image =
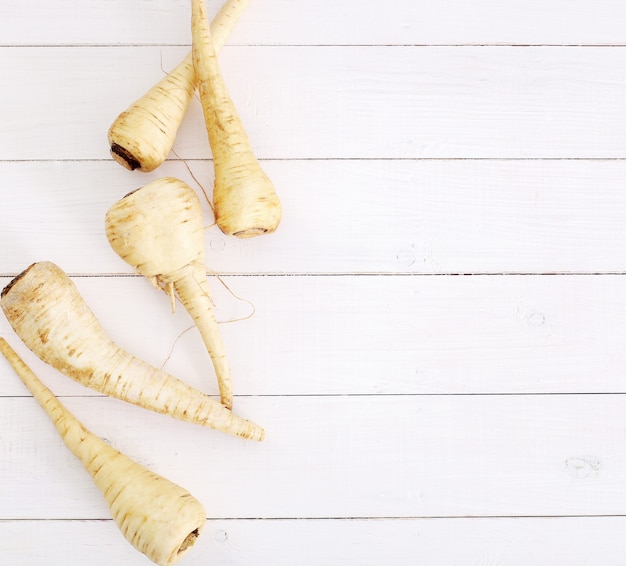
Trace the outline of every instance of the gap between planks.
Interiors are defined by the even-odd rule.
[[[282,522],[293,521],[342,521],[346,522],[355,521],[428,521],[432,520],[443,521],[474,520],[500,520],[523,519],[548,520],[557,519],[593,519],[626,518],[626,514],[569,514],[563,515],[548,514],[544,515],[452,515],[394,516],[323,516],[263,517],[207,517],[207,522],[264,521]],[[0,519],[0,523],[41,522],[77,522],[82,523],[86,522],[109,523],[114,519],[104,518],[56,518],[30,518]]]
[[[456,43],[444,42],[440,43],[354,43],[347,44],[335,43],[304,44],[284,43],[229,43],[225,48],[231,47],[258,48],[408,48],[493,48],[626,48],[626,43],[539,43],[517,42],[476,42]],[[71,43],[60,43],[56,44],[0,44],[0,48],[8,49],[15,48],[42,49],[53,48],[150,48],[160,47],[165,48],[191,48],[191,44],[186,43]]]
[[[272,278],[339,277],[464,277],[577,277],[600,276],[626,276],[626,271],[617,270],[615,271],[571,271],[523,272],[510,271],[484,272],[379,272],[375,271],[351,272],[270,272],[256,273],[234,272],[207,272],[208,277]],[[72,278],[142,278],[142,275],[129,273],[88,273],[68,272],[68,276]],[[0,278],[15,278],[19,272],[0,273]]]
[[[303,393],[295,393],[281,394],[277,393],[261,394],[235,394],[234,399],[269,399],[304,398],[308,399],[315,398],[397,398],[456,397],[576,397],[591,396],[598,397],[602,396],[611,397],[626,395],[626,391],[589,391],[557,392],[553,391],[543,392],[462,392],[440,393],[313,393],[309,394]],[[106,394],[88,393],[86,394],[63,394],[55,395],[59,399],[90,399],[108,398]],[[28,392],[22,395],[0,395],[0,399],[18,399],[33,398]],[[207,395],[214,398],[219,399],[219,395]]]

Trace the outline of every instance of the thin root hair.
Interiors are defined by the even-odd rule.
[[[212,212],[215,216],[214,208],[209,196],[204,187],[197,178],[186,160],[181,158],[172,147],[172,152],[178,159],[182,161],[191,177],[195,182],[203,193],[204,197]],[[215,221],[211,226],[215,225],[216,223]]]
[[[224,323],[239,322],[250,319],[254,316],[256,312],[256,308],[253,302],[248,299],[238,296],[225,282],[217,273],[209,271],[209,273],[217,279],[226,289],[229,293],[233,297],[237,300],[243,302],[247,304],[251,307],[251,311],[248,315],[238,318],[221,321],[218,323]]]
[[[195,325],[192,325],[179,333],[172,344],[168,353],[165,359],[159,369],[163,371],[166,365],[169,361],[173,355],[175,347],[184,334],[193,329]]]

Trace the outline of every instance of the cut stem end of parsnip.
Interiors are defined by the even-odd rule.
[[[265,228],[251,228],[243,230],[234,233],[233,236],[240,238],[249,238],[257,236],[268,233],[268,230]]]
[[[184,553],[190,548],[194,545],[200,533],[200,529],[198,528],[192,531],[185,539],[178,550],[177,554],[179,555]]]
[[[133,171],[141,168],[141,164],[130,152],[120,145],[116,143],[112,143],[110,148],[110,152],[113,159],[127,169]]]

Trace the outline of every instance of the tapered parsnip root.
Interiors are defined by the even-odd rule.
[[[281,205],[272,183],[263,170],[253,152],[246,132],[236,110],[220,71],[205,10],[205,0],[192,0],[192,45],[193,63],[198,82],[199,92],[214,162],[215,175],[213,201],[216,223],[224,233],[243,238],[274,232],[279,224],[282,212]]]
[[[152,472],[109,445],[86,428],[54,395],[38,378],[4,339],[0,337],[0,351],[50,418],[67,446],[81,462],[103,495],[111,511],[112,517],[126,539],[137,549],[159,566],[168,566],[175,563],[191,548],[206,522],[206,514],[202,504],[185,489]]]
[[[128,353],[109,338],[69,277],[57,266],[50,262],[39,262],[32,265],[15,278],[1,293],[0,306],[15,332],[38,357],[61,372],[85,386],[105,394],[178,419],[209,427],[244,438],[259,440],[264,439],[264,430],[259,426],[234,414],[220,403],[178,379]]]
[[[116,118],[108,132],[111,155],[116,161],[128,169],[148,172],[153,170],[165,161],[173,146],[177,132],[187,110],[197,84],[191,52],[187,57],[172,71]],[[214,47],[216,51],[220,49],[248,3],[248,0],[228,0],[211,23],[211,29]]]
[[[197,326],[212,360],[218,382],[221,400],[226,407],[231,408],[233,395],[230,372],[222,339],[213,311],[213,306],[206,275],[204,244],[204,228],[203,215],[200,201],[194,190],[182,181],[171,177],[165,177],[154,181],[127,195],[112,206],[105,216],[105,229],[108,240],[114,250],[120,257],[157,286],[164,289],[172,296],[177,295]]]

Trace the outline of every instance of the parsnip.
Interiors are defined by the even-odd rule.
[[[218,382],[221,400],[226,407],[231,408],[233,395],[230,371],[222,339],[213,311],[211,295],[206,276],[204,245],[204,228],[203,215],[200,201],[194,190],[182,181],[171,177],[165,177],[154,181],[131,193],[115,203],[108,211],[105,218],[105,229],[108,240],[114,250],[120,257],[157,286],[167,291],[172,298],[177,295],[197,326],[212,360]]]
[[[108,138],[112,157],[119,163],[128,169],[148,172],[153,170],[165,161],[173,146],[177,132],[186,112],[197,85],[191,52],[187,57],[172,71],[117,117],[109,129]],[[211,23],[211,29],[214,48],[218,51],[248,4],[248,0],[228,0],[223,6]]]
[[[282,215],[281,204],[272,183],[263,170],[252,150],[248,136],[239,117],[220,71],[205,10],[205,0],[192,0],[192,45],[193,63],[198,82],[199,92],[215,169],[213,201],[216,223],[224,233],[243,238],[274,232],[279,224]]]
[[[7,285],[0,295],[0,306],[15,332],[38,357],[64,374],[84,385],[105,394],[178,419],[206,426],[241,437],[257,440],[264,439],[264,430],[259,426],[234,414],[220,403],[183,382],[128,353],[109,338],[69,277],[56,265],[50,262],[39,262],[30,266]]]
[[[50,418],[66,445],[81,462],[105,498],[115,522],[128,542],[159,566],[168,566],[174,564],[191,548],[206,523],[206,514],[202,504],[185,489],[139,464],[105,442],[86,428],[54,395],[39,379],[4,339],[0,337],[0,351]]]

